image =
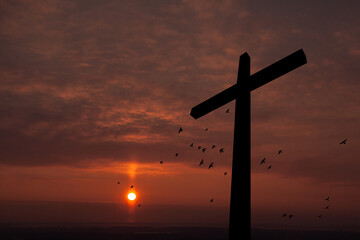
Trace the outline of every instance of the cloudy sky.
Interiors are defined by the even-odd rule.
[[[359,169],[360,123],[360,19],[358,15],[359,4],[355,1],[296,1],[197,1],[1,1],[0,9],[0,200],[123,203],[130,186],[134,184],[138,203],[164,205],[210,206],[209,199],[215,198],[213,205],[229,210],[234,114],[234,102],[230,103],[197,120],[189,115],[191,108],[235,83],[239,56],[245,52],[251,56],[251,74],[302,48],[306,55],[308,63],[292,72],[252,92],[252,159],[252,207],[254,224],[269,224],[285,212],[291,212],[308,225],[319,227],[316,216],[322,214],[329,224],[340,226],[354,225],[353,219],[359,220],[360,180]],[[205,154],[189,147],[192,142],[207,148]],[[185,130],[180,134],[176,134],[180,125]],[[265,156],[268,162],[260,166],[260,162]],[[220,146],[226,150],[222,155],[218,151]],[[347,145],[338,144],[347,137]],[[202,158],[205,163],[202,167],[197,166]],[[212,161],[215,168],[206,169]],[[327,196],[331,196],[331,203],[324,200]],[[282,155],[276,155],[279,149],[283,150]],[[323,210],[329,203],[330,211]]]

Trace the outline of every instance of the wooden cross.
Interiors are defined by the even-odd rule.
[[[240,56],[237,80],[236,84],[192,108],[190,115],[194,118],[197,119],[224,105],[233,100],[236,102],[235,115],[233,150],[231,189],[229,225],[229,240],[247,239],[251,240],[251,146],[250,142],[251,134],[251,121],[250,92],[279,77],[303,65],[307,62],[304,51],[301,49],[250,76],[250,57],[246,52]]]

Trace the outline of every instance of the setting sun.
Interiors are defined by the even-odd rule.
[[[136,199],[136,197],[135,193],[130,193],[127,195],[128,199],[132,201]]]

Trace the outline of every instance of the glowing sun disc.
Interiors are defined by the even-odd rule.
[[[136,199],[136,197],[135,193],[129,193],[127,197],[128,197],[128,199],[132,201]]]

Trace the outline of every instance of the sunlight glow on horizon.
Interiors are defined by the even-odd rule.
[[[136,199],[136,194],[132,192],[128,194],[127,197],[130,201],[132,201]]]

